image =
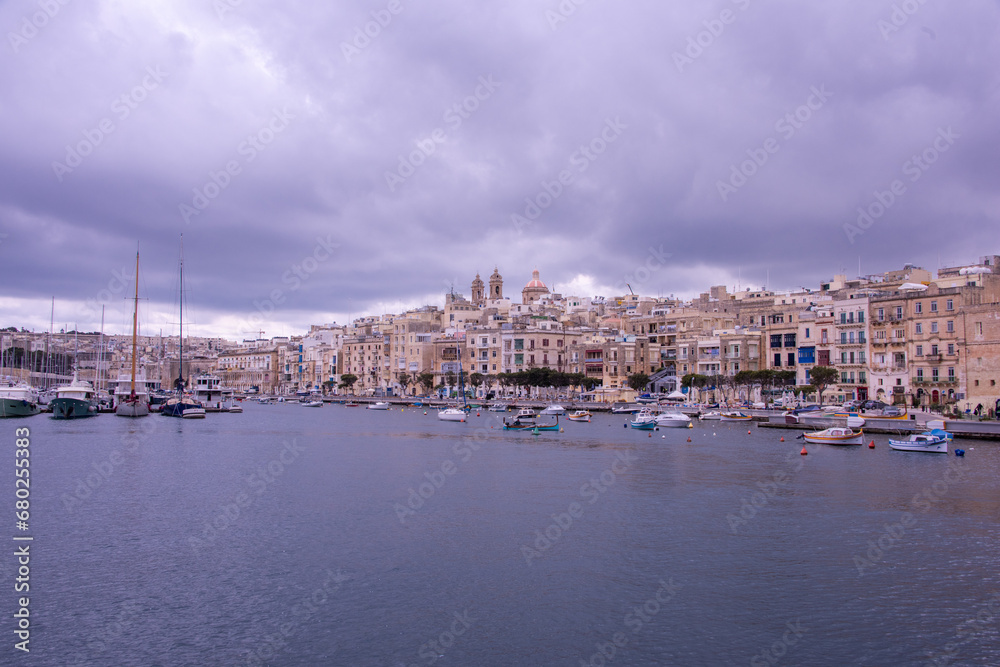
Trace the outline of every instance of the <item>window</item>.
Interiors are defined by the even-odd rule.
[[[954,322],[953,320],[949,320],[947,321],[946,322],[946,331],[950,333],[954,332]]]
[[[858,353],[858,360],[859,364],[865,364],[866,362],[866,352],[863,350]]]
[[[954,382],[955,380],[955,368],[953,367],[949,367],[948,370],[948,378],[949,382]]]
[[[773,362],[774,367],[781,367],[781,354],[779,353],[775,353],[774,356],[774,364]]]
[[[938,333],[938,322],[934,321],[935,322],[931,322],[930,331],[932,333]]]
[[[954,310],[954,304],[953,299],[947,299],[946,302],[946,311],[950,311]]]
[[[549,345],[549,339],[542,339],[541,343],[542,347],[548,347]]]
[[[866,371],[860,371],[858,377],[858,382],[861,384],[867,384],[867,378]]]
[[[922,303],[920,302],[916,302],[914,306],[914,311],[917,315],[918,314],[922,313]]]
[[[514,349],[517,350],[523,350],[524,348],[524,340],[522,339],[515,339],[514,342]]]
[[[842,364],[846,364],[847,362],[848,357],[847,352],[841,352],[841,356],[840,363]]]
[[[865,312],[860,310],[857,314],[857,322],[860,323],[864,323],[865,319]]]
[[[938,382],[939,380],[939,371],[937,368],[933,368],[931,371],[932,376],[931,377],[932,382]]]
[[[517,365],[523,365],[523,360],[524,356],[523,353],[521,354],[515,354],[514,357],[514,364]]]
[[[847,334],[847,332],[841,332],[840,337],[840,343],[843,344],[847,344],[848,339]]]
[[[933,314],[933,312],[938,312],[937,300],[930,302],[930,310]]]
[[[982,322],[976,322],[975,324],[974,322],[975,333],[978,337],[983,335],[983,326]]]
[[[805,328],[805,338],[807,338],[807,340],[810,336],[810,330],[807,326],[807,328]]]
[[[918,382],[922,382],[924,378],[923,375],[923,370],[922,368],[918,368],[916,372],[916,379]]]
[[[784,347],[788,348],[789,347],[796,347],[796,334],[792,333],[785,333],[784,336]]]
[[[937,344],[932,344],[930,354],[933,355],[937,355],[939,349]]]
[[[877,320],[882,321],[884,321],[884,309],[882,308],[878,308],[877,311]]]
[[[786,357],[787,361],[787,366],[791,367],[795,365],[795,353],[787,353]]]
[[[895,315],[896,319],[902,319],[903,317],[903,309],[901,306],[897,306],[895,310]]]
[[[923,356],[923,346],[918,344],[915,351],[916,356]]]
[[[866,342],[865,332],[863,331],[859,331],[858,334],[858,342],[862,344]]]
[[[770,337],[770,348],[781,348],[781,334],[772,334]]]
[[[915,329],[915,333],[918,334],[922,334],[922,323],[918,322],[914,325]]]
[[[947,354],[950,355],[954,355],[955,353],[955,345],[951,343],[949,343],[947,347]]]

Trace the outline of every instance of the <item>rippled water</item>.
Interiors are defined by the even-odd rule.
[[[80,421],[5,420],[11,449],[2,463],[13,530],[13,430],[30,426],[32,443],[31,654],[25,657],[13,648],[14,558],[2,559],[4,634],[0,664],[80,665],[774,665],[851,665],[1000,664],[1000,450],[992,443],[958,440],[967,457],[894,452],[879,435],[874,450],[811,445],[804,458],[796,433],[717,423],[648,433],[622,428],[623,418],[598,415],[591,424],[566,423],[564,433],[508,433],[487,412],[465,424],[439,422],[433,412],[248,404],[242,414],[187,421],[155,416],[131,421],[108,415]]]

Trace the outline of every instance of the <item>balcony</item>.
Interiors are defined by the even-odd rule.
[[[930,354],[923,356],[922,360],[929,363],[941,363],[943,360],[943,355],[939,353],[935,354]]]

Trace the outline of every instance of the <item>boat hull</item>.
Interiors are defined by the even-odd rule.
[[[115,411],[117,416],[134,418],[139,417],[148,416],[150,411],[148,403],[141,401],[126,401],[118,404]]]
[[[803,436],[806,442],[813,444],[846,445],[862,445],[862,435],[852,436],[812,436],[807,434]]]
[[[461,422],[466,422],[466,413],[462,410],[445,410],[438,413],[438,419],[442,421]]]
[[[657,418],[656,422],[658,426],[670,428],[687,428],[691,423],[691,419],[684,417],[676,417],[672,416],[668,417],[662,416]]]
[[[948,453],[948,439],[942,438],[935,442],[926,444],[909,441],[899,441],[890,439],[889,444],[892,449],[900,451],[926,452],[929,453]]]
[[[204,408],[200,405],[196,403],[188,401],[167,402],[160,413],[165,416],[181,418],[185,417],[185,412],[191,410],[195,411],[200,410],[202,418],[204,415]],[[191,412],[192,416],[197,412]]]
[[[39,413],[40,409],[37,403],[22,399],[17,399],[5,398],[0,400],[0,418],[32,416]]]
[[[64,398],[55,398],[50,403],[53,419],[70,419],[91,417],[96,415],[96,407],[89,401],[80,399]]]

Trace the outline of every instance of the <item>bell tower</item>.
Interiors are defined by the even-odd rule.
[[[471,300],[474,305],[480,307],[485,306],[485,286],[478,273],[472,283],[471,288]]]
[[[498,267],[495,267],[495,269],[489,280],[489,299],[494,300],[503,299],[503,279],[498,271]]]

